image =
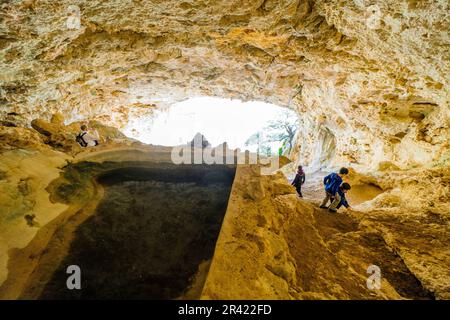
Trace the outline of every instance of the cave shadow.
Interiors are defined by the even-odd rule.
[[[77,228],[68,253],[56,270],[40,295],[39,299],[170,299],[181,298],[189,289],[201,263],[211,259],[226,209],[235,173],[235,166],[219,165],[187,165],[151,164],[151,166],[135,166],[112,168],[98,172],[95,179],[104,189],[104,196],[93,214]],[[81,271],[81,290],[67,290],[66,281],[69,276],[65,271],[69,265],[78,265]]]

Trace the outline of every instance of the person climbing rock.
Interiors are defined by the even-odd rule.
[[[331,204],[328,209],[331,212],[337,212],[337,211],[342,205],[346,207],[347,209],[352,210],[351,206],[348,203],[346,199],[345,195],[351,188],[351,186],[347,183],[342,183],[339,187],[337,191],[336,196],[331,199]]]
[[[331,198],[338,198],[337,193],[339,188],[342,183],[342,177],[348,174],[349,170],[344,167],[339,170],[339,173],[332,173],[326,176],[323,181],[325,186],[325,191],[326,195],[320,206],[320,208],[327,208],[327,204],[330,199],[331,201]]]
[[[98,134],[95,130],[95,135],[90,134],[86,125],[82,125],[80,126],[81,132],[77,135],[76,140],[82,147],[95,146],[99,145],[98,138]]]
[[[296,189],[297,193],[298,193],[299,197],[304,197],[302,196],[301,187],[303,183],[304,185],[305,179],[305,174],[303,170],[301,164],[299,167],[298,165],[298,170],[292,184]]]

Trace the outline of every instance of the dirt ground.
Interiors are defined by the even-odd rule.
[[[324,196],[323,185],[323,178],[329,173],[319,172],[308,176],[302,190],[304,198],[300,201],[313,204],[313,212],[314,224],[328,251],[322,249],[319,241],[308,242],[300,236],[303,227],[300,221],[293,220],[286,232],[289,238],[290,251],[295,259],[299,273],[299,286],[307,290],[318,291],[318,286],[325,281],[327,271],[318,273],[317,270],[325,268],[333,278],[329,281],[335,281],[346,293],[348,299],[372,299],[377,297],[361,285],[361,278],[367,277],[367,267],[372,264],[380,267],[382,275],[398,294],[398,298],[417,299],[434,299],[433,294],[423,287],[421,283],[405,264],[401,256],[390,247],[379,233],[364,229],[360,226],[357,211],[358,205],[370,200],[383,192],[379,187],[369,184],[360,184],[354,185],[347,195],[347,200],[356,210],[352,213],[341,207],[338,213],[331,213],[327,210],[318,208]],[[342,268],[337,258],[349,264],[352,271],[341,275]],[[310,255],[316,255],[320,252],[326,256],[319,257]],[[325,266],[322,261],[327,261]],[[306,247],[305,242],[309,243]]]
[[[325,195],[324,191],[323,182],[323,178],[331,172],[317,172],[310,175],[307,175],[305,183],[302,188],[302,192],[305,200],[315,203],[320,203],[323,199]],[[372,199],[383,192],[383,190],[375,185],[367,184],[357,184],[352,186],[351,190],[346,195],[348,201],[350,205],[355,206],[364,202]],[[294,179],[294,175],[290,175],[288,180],[291,181]]]

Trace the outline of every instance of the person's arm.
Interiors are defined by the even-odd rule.
[[[305,180],[305,176],[304,173],[301,177],[301,184],[304,184]]]
[[[341,196],[341,204],[347,208],[347,209],[351,209],[351,208],[346,199],[345,196]]]

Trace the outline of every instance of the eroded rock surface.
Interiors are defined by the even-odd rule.
[[[236,183],[219,241],[223,251],[217,250],[203,294],[205,298],[449,298],[449,205],[449,126],[448,5],[447,1],[335,0],[128,1],[66,0],[6,0],[0,6],[0,249],[0,280],[2,297],[18,297],[27,283],[27,272],[32,272],[58,225],[72,219],[85,220],[103,195],[89,188],[89,196],[97,201],[80,202],[78,207],[68,211],[65,204],[52,197],[51,182],[67,162],[88,161],[167,161],[170,148],[146,146],[126,138],[117,130],[133,120],[193,96],[202,95],[266,101],[291,108],[300,115],[300,131],[291,157],[295,164],[305,165],[309,171],[333,169],[345,165],[354,169],[350,178],[356,200],[366,200],[351,213],[330,217],[315,209],[322,185],[307,179],[306,202],[298,200],[282,175],[260,176],[250,167],[243,167]],[[99,131],[102,138],[99,148],[83,150],[73,141],[82,120]],[[366,265],[378,262],[386,272],[381,292],[369,292],[364,284]],[[16,255],[20,262],[14,273],[8,272],[9,252]],[[66,247],[73,239],[67,235],[60,235]],[[238,260],[227,260],[230,255],[243,258]]]
[[[304,192],[305,200],[299,199],[283,174],[261,175],[262,165],[239,165],[224,220],[211,262],[204,257],[185,292],[175,291],[186,297],[212,299],[234,299],[238,298],[259,299],[448,299],[449,288],[448,262],[450,258],[448,224],[448,169],[437,168],[431,169],[401,170],[385,163],[378,173],[367,175],[351,171],[347,179],[353,186],[348,198],[357,211],[332,215],[317,208],[322,192],[322,174],[308,177]],[[104,192],[94,180],[100,171],[108,170],[108,180],[132,180],[129,173],[109,169],[154,165],[156,175],[170,180],[169,172],[158,165],[170,162],[172,148],[144,145],[131,141],[106,141],[98,147],[66,153],[61,152],[58,145],[45,143],[46,133],[37,134],[31,129],[12,127],[1,127],[4,139],[2,144],[0,182],[4,199],[1,203],[1,236],[6,239],[0,253],[2,283],[0,287],[0,298],[25,298],[54,297],[58,290],[52,291],[55,271],[70,255],[72,244],[82,258],[83,245],[77,246],[77,230],[87,221],[97,221],[92,216],[105,198]],[[367,289],[367,267],[374,264],[382,269],[382,289],[374,291]],[[62,170],[72,166],[71,162],[83,164],[78,171],[68,171],[56,179]],[[117,209],[125,203],[117,199]],[[117,219],[125,219],[119,209]],[[133,292],[144,298],[147,293]],[[61,126],[62,134],[67,126]],[[289,162],[283,157],[280,162]],[[433,188],[433,193],[424,192]]]
[[[450,253],[447,247],[449,239],[447,222],[436,223],[416,220],[410,215],[396,211],[390,213],[382,210],[367,212],[356,211],[333,214],[318,208],[318,203],[311,204],[311,200],[300,200],[281,174],[269,176],[259,176],[257,167],[239,166],[237,172],[223,226],[218,241],[215,254],[202,295],[203,299],[422,299],[449,299],[449,277],[447,267],[441,262],[449,261]],[[367,285],[368,268],[373,265],[380,268],[382,277],[380,290],[370,290]],[[248,184],[257,187],[247,188]],[[280,188],[280,183],[286,187]]]
[[[85,1],[11,0],[1,4],[0,54],[2,117],[9,123],[25,125],[37,117],[50,119],[53,113],[62,112],[69,123],[82,118],[100,120],[119,127],[132,119],[192,96],[202,95],[262,100],[295,109],[300,115],[302,133],[297,144],[298,151],[294,155],[303,163],[317,167],[341,163],[375,169],[380,161],[392,161],[403,168],[419,165],[448,165],[449,110],[448,105],[448,29],[444,21],[448,21],[448,3],[444,1],[336,1],[310,0],[156,1]],[[321,159],[322,149],[329,150],[328,156]]]

